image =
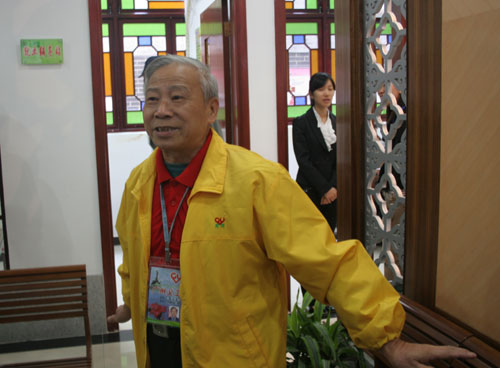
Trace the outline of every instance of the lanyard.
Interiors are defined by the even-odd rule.
[[[160,183],[160,194],[161,198],[162,218],[165,244],[165,255],[166,263],[170,263],[171,254],[170,249],[170,245],[172,232],[178,213],[187,194],[190,188],[188,186],[184,193],[173,218],[170,228],[168,226],[168,222],[165,202],[163,190],[163,183]]]

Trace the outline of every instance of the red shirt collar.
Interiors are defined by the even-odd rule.
[[[188,187],[192,188],[198,176],[202,164],[208,149],[212,136],[212,131],[210,130],[207,137],[206,141],[202,147],[191,161],[186,168],[180,175],[175,178],[172,177],[168,170],[164,161],[161,149],[158,149],[156,155],[156,166],[158,182],[162,183],[163,182],[171,180],[174,180]]]

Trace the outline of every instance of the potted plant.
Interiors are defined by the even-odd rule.
[[[325,312],[326,306],[316,300],[311,311],[309,306],[314,299],[307,291],[304,296],[300,308],[297,302],[288,317],[287,328],[287,367],[308,367],[317,368],[337,367],[346,368],[357,367],[361,368],[368,367],[363,351],[354,345],[345,328],[339,320],[333,321],[330,315],[330,309],[326,310],[326,319]]]

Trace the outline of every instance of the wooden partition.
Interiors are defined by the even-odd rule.
[[[435,307],[480,332],[498,344],[500,340],[500,244],[500,69],[500,1],[474,0],[443,0],[442,47],[442,99],[441,154],[438,263]]]

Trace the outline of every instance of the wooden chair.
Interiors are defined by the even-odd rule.
[[[435,312],[403,296],[402,295],[401,302],[407,314],[406,322],[401,337],[404,341],[437,345],[447,345],[463,347],[469,349],[477,354],[477,358],[469,360],[433,361],[431,366],[440,368],[449,367],[464,368],[468,367],[495,368],[500,367],[500,351],[483,341],[472,332],[465,329],[459,326]],[[389,367],[387,364],[380,355],[374,352],[375,360],[375,368]]]
[[[86,355],[82,357],[44,361],[29,362],[4,365],[0,363],[0,367],[49,367],[53,368],[68,367],[91,367],[91,337],[88,313],[86,269],[85,265],[24,269],[0,271],[0,323],[15,323],[81,317],[83,318],[86,342]]]

